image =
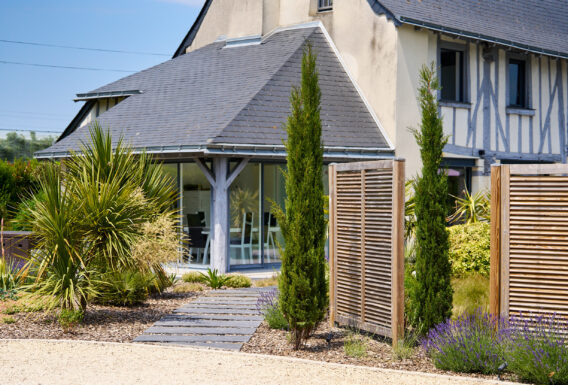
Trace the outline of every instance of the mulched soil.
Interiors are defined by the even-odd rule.
[[[363,336],[366,341],[367,353],[363,358],[351,357],[345,354],[344,342],[349,330],[343,328],[331,327],[326,319],[319,326],[311,338],[307,341],[305,346],[297,351],[293,350],[293,346],[288,342],[287,331],[270,329],[265,320],[249,341],[243,347],[240,351],[255,353],[294,357],[318,361],[369,366],[381,368],[442,374],[455,376],[460,374],[438,370],[420,347],[414,348],[411,357],[406,359],[395,359],[390,342],[369,335]],[[475,374],[464,374],[463,376],[491,379],[495,379],[498,377]],[[329,344],[326,339],[331,331],[333,336]],[[513,380],[503,375],[502,379]]]
[[[178,307],[196,298],[200,294],[195,292],[177,294],[170,291],[149,297],[142,305],[130,307],[120,307],[96,305],[88,305],[83,323],[76,327],[71,332],[65,333],[58,324],[55,312],[23,312],[9,315],[5,314],[4,310],[14,305],[13,301],[0,301],[0,339],[59,339],[116,342],[130,342],[155,322]],[[6,324],[2,318],[14,318],[15,323]]]

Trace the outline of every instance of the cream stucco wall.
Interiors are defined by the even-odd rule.
[[[222,36],[229,38],[235,38],[256,35],[261,35],[263,31],[263,4],[264,0],[214,0],[211,4],[207,13],[201,25],[189,50],[193,50],[204,46],[211,43]]]

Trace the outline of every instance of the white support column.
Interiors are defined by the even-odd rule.
[[[228,215],[229,211],[228,192],[227,180],[229,167],[229,163],[227,158],[213,158],[213,173],[215,177],[215,184],[213,187],[212,218],[211,222],[211,261],[212,269],[216,269],[221,273],[226,273],[229,265],[228,261],[229,255],[229,219]]]
[[[229,211],[229,196],[228,192],[231,184],[236,178],[248,163],[248,159],[242,159],[229,176],[229,162],[228,158],[214,158],[212,162],[212,171],[199,159],[195,160],[197,164],[210,182],[212,190],[211,197],[211,227],[210,231],[211,243],[211,269],[217,269],[219,273],[227,273],[229,266],[229,244],[230,238]]]

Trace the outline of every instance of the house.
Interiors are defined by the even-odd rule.
[[[277,243],[282,241],[278,225],[272,215],[271,204],[284,204],[284,186],[279,168],[284,164],[283,124],[288,113],[290,87],[299,82],[302,50],[308,41],[316,48],[322,93],[322,115],[325,162],[402,157],[407,160],[406,176],[416,175],[420,166],[419,150],[408,128],[418,126],[420,117],[417,99],[418,73],[422,64],[436,63],[442,88],[439,92],[440,107],[448,140],[444,155],[453,194],[486,187],[491,163],[565,162],[568,103],[568,5],[560,0],[479,0],[240,0],[206,0],[200,13],[171,60],[76,97],[85,104],[52,148],[37,153],[38,158],[65,157],[86,137],[89,122],[97,119],[118,138],[121,134],[138,151],[146,150],[165,162],[165,168],[174,176],[180,194],[179,209],[196,250],[191,264],[211,265],[221,271],[242,266],[259,266],[278,262]]]

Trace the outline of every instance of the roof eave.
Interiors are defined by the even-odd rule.
[[[497,38],[486,35],[470,32],[447,27],[440,25],[402,16],[397,17],[397,18],[401,24],[406,24],[452,35],[469,39],[487,42],[520,50],[540,55],[544,55],[559,58],[568,59],[568,53],[565,53],[558,51],[549,50],[533,46],[522,44],[507,40]]]
[[[148,154],[182,158],[193,157],[216,157],[220,156],[241,157],[249,157],[265,159],[285,159],[287,154],[283,145],[265,145],[243,144],[210,144],[205,146],[197,145],[162,146],[139,148],[133,148],[134,153],[140,153],[144,152]],[[394,153],[390,148],[374,147],[352,147],[324,146],[324,159],[328,161],[346,159],[382,159],[394,157]],[[69,157],[73,153],[70,151],[41,151],[33,155],[38,159],[60,159]]]

